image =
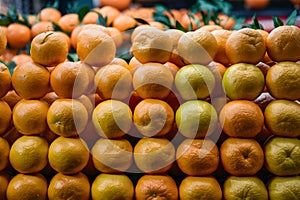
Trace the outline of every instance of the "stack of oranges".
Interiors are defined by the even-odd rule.
[[[32,27],[52,21],[58,23],[71,37],[66,37],[46,24],[41,31],[36,30],[30,45],[30,55],[19,62],[11,74],[4,64],[0,65],[0,199],[60,199],[210,199],[229,199],[233,197],[267,199],[278,199],[285,195],[283,190],[278,192],[278,183],[283,183],[298,199],[299,187],[289,186],[292,181],[299,186],[299,175],[300,97],[300,55],[300,29],[295,26],[280,26],[269,33],[248,28],[231,31],[215,25],[208,25],[196,30],[187,32],[148,25],[137,26],[129,38],[132,57],[129,62],[117,57],[118,50],[123,46],[122,25],[126,25],[124,30],[136,26],[136,21],[127,19],[126,24],[120,19],[126,16],[112,7],[105,6],[87,14],[82,25],[74,14],[62,16],[53,9],[45,10],[38,15],[40,21]],[[0,28],[0,54],[6,51],[7,44],[13,48],[14,44],[4,31]],[[103,14],[115,29],[96,24],[97,12]],[[77,53],[79,61],[67,60],[71,46]]]

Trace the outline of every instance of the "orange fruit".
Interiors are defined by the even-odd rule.
[[[133,160],[133,156],[132,155],[133,149],[131,145],[128,140],[124,139],[108,139],[102,138],[98,140],[97,140],[95,144],[93,146],[91,151],[92,155],[92,157],[95,168],[101,172],[106,173],[111,173],[126,172],[132,164]]]
[[[72,48],[76,50],[77,46],[77,39],[78,35],[82,29],[83,27],[84,26],[80,26],[78,25],[72,32],[70,35],[71,44]]]
[[[114,64],[108,64],[108,65],[101,67],[97,72],[94,79],[94,83],[96,87],[96,91],[102,99],[106,100],[107,99],[123,99],[127,98],[130,94],[132,90],[132,76],[129,70],[126,68],[120,65]]]
[[[11,87],[11,77],[8,67],[2,63],[0,63],[0,98],[4,97],[10,89]]]
[[[215,38],[211,33],[205,30],[200,30],[202,31],[187,32],[183,34],[180,38],[178,42],[178,50],[179,56],[183,59],[184,63],[188,64],[192,63],[193,64],[207,64],[211,62],[214,58],[217,52],[218,48],[217,40]]]
[[[51,7],[47,7],[42,9],[41,9],[38,14],[38,19],[39,17],[40,21],[48,21],[58,23],[58,22],[62,15],[60,11],[58,9]]]
[[[66,40],[66,39],[56,32],[47,31],[39,34],[32,40],[30,50],[30,57],[31,55],[33,61],[40,64],[44,66],[54,66],[66,60],[66,59],[68,52],[68,44]]]
[[[25,54],[17,54],[19,55],[15,55],[12,59],[11,61],[15,62],[17,66],[20,65],[21,65],[27,62],[32,62],[32,59],[29,55]]]
[[[48,157],[49,163],[52,168],[58,172],[60,172],[63,174],[75,174],[80,172],[87,165],[89,158],[89,150],[87,145],[85,141],[80,138],[72,138],[58,137],[50,144],[49,148]]]
[[[172,72],[165,66],[159,63],[147,63],[140,66],[142,67],[137,68],[133,75],[133,87],[139,96],[145,99],[146,98],[153,98],[162,99],[168,96],[172,87],[174,78],[173,77]]]
[[[10,176],[5,172],[0,172],[0,183],[1,181],[0,190],[0,197],[1,199],[5,199],[6,197],[6,193],[7,187],[10,181]]]
[[[171,142],[167,139],[163,138],[141,138],[137,143],[134,148],[134,154],[133,154],[136,166],[143,172],[151,174],[161,174],[167,172],[172,166],[174,162],[175,158],[175,148]]]
[[[32,174],[20,174],[22,173],[15,175],[8,184],[6,194],[7,200],[21,199],[24,200],[32,200],[33,196],[37,200],[43,200],[47,198],[47,186],[48,186],[46,178],[42,175],[38,173]]]
[[[7,44],[12,48],[23,48],[30,42],[31,38],[32,38],[30,28],[22,24],[16,23],[12,23],[7,27],[6,34],[7,40]]]
[[[48,109],[48,104],[40,100],[27,100],[23,99],[18,102],[15,106],[13,110],[13,122],[16,129],[21,133],[25,135],[34,135],[43,133],[47,128],[47,124],[46,120]]]
[[[0,57],[1,59],[8,63],[8,61],[9,63],[16,54],[17,56],[18,49],[16,49],[6,48],[2,53],[2,55]]]
[[[184,178],[180,184],[179,187],[179,195],[180,199],[184,200],[203,199],[221,200],[222,198],[222,191],[220,186],[218,182],[215,178],[211,176],[205,177],[199,177],[189,176],[185,178]]]
[[[7,44],[6,32],[1,26],[0,31],[0,55],[2,55],[2,54],[6,48]]]
[[[31,30],[32,38],[36,37],[38,34],[49,31],[54,31],[54,30],[52,22],[46,21],[40,21],[32,25]]]
[[[121,14],[115,18],[112,23],[112,26],[117,29],[121,32],[131,29],[135,27],[136,27],[137,23],[135,19],[127,15]]]
[[[99,175],[98,175],[93,182],[91,188],[91,196],[93,200],[112,199],[121,199],[128,200],[133,199],[134,193],[134,187],[132,182],[129,177],[123,174],[107,174],[103,173]]]
[[[169,62],[164,63],[163,65],[170,69],[171,72],[174,78],[175,78],[177,71],[178,73],[179,67],[173,63],[168,61]]]
[[[101,6],[111,6],[121,11],[126,9],[130,7],[131,3],[131,0],[124,0],[120,2],[121,1],[115,0],[102,0],[101,2]]]
[[[251,9],[262,9],[266,8],[270,1],[271,0],[246,0],[244,1],[246,8]]]
[[[218,47],[217,52],[215,56],[214,61],[219,62],[226,66],[227,66],[231,63],[230,62],[226,54],[226,42],[229,37],[230,36],[232,32],[227,30],[222,29],[220,30],[215,30],[211,32],[214,36],[217,41]]]
[[[56,93],[52,91],[52,92],[47,93],[47,94],[40,99],[43,101],[44,101],[50,105],[56,100],[59,98]]]
[[[266,47],[263,36],[257,31],[253,29],[249,28],[244,28],[237,31],[232,32],[228,38],[226,42],[225,51],[228,58],[231,64],[240,63],[242,62],[250,64],[256,64],[260,62],[264,58],[266,50]]]
[[[300,64],[298,64],[294,62],[278,62],[269,69],[266,76],[266,85],[270,94],[275,98],[278,99],[299,100],[300,98]]]
[[[7,140],[10,145],[11,145],[19,138],[23,136],[23,134],[19,133],[15,128],[14,126],[12,127],[7,131],[6,131],[4,135],[2,135],[3,138]]]
[[[133,75],[134,73],[138,67],[142,66],[143,64],[141,63],[133,56],[130,60],[128,64],[128,68]]]
[[[23,136],[19,138],[12,144],[11,149],[9,155],[9,159],[10,163],[14,169],[21,173],[25,173],[27,174],[40,172],[48,163],[48,143],[45,138],[38,136]]]
[[[91,84],[89,79],[90,79],[87,69],[90,67],[81,62],[75,62],[67,61],[61,63],[57,65],[51,73],[50,79],[50,83],[51,87],[56,94],[61,98],[77,98],[87,92],[89,85]]]
[[[2,135],[8,130],[11,125],[12,119],[12,112],[10,107],[5,101],[1,100],[0,101],[0,106],[1,110],[0,117],[0,135]]]
[[[62,15],[60,19],[59,19],[57,23],[63,30],[68,32],[71,33],[80,22],[79,23],[78,14],[76,13],[69,13]]]
[[[119,16],[120,15],[120,11],[116,8],[112,6],[108,5],[103,5],[100,9],[99,11],[105,19],[106,16],[107,18],[107,26],[111,25],[115,18]]]
[[[110,64],[114,64],[122,66],[130,70],[129,66],[126,60],[125,60],[121,58],[117,57],[113,59]]]
[[[208,24],[210,25],[206,25],[202,26],[198,29],[195,31],[200,31],[205,30],[211,32],[215,31],[216,30],[223,30],[223,28],[221,26],[213,24]]]
[[[300,135],[300,105],[297,103],[292,101],[284,100],[275,100],[268,104],[264,112],[265,123],[268,129],[275,135],[287,137],[299,137]]]
[[[165,102],[161,100],[155,99],[144,99],[144,100],[137,104],[137,105],[134,110],[133,119],[133,121],[138,131],[145,136],[148,137],[157,136],[155,137],[163,136],[168,133],[171,129],[174,121],[174,114],[173,110],[170,106],[170,105]]]
[[[68,49],[70,52],[71,46],[71,40],[69,36],[65,33],[60,31],[56,31],[57,35],[58,33],[63,39],[64,37],[68,45]]]
[[[146,199],[151,200],[160,199],[177,200],[178,198],[178,191],[176,183],[173,178],[168,175],[163,174],[161,175],[143,175],[138,181],[135,188],[135,196],[136,200],[142,200]]]
[[[225,14],[221,13],[218,14],[218,18],[220,21],[220,26],[227,30],[231,30],[234,27],[235,23],[236,23],[234,18]]]
[[[94,8],[90,11],[83,17],[82,22],[84,24],[97,24],[97,22],[100,12],[99,13],[100,9],[101,8],[96,8],[98,7]]]
[[[145,29],[149,29],[150,31],[150,29],[155,30],[158,28],[154,27],[150,27],[150,25],[146,24],[142,24],[144,25],[140,25],[133,29],[132,34],[131,32],[130,38],[131,42],[133,42],[136,35],[141,32],[141,31]]]
[[[269,180],[268,186],[267,184],[270,199],[288,199],[299,198],[300,196],[298,188],[300,187],[300,177],[298,176],[283,177],[277,176]],[[288,188],[286,189],[281,189],[283,188]]]
[[[107,100],[98,104],[94,110],[92,116],[92,121],[99,135],[103,137],[110,138],[118,138],[123,136],[124,135],[131,129],[132,125],[132,112],[127,104],[117,100]]]
[[[175,64],[179,67],[181,67],[185,65],[183,61],[179,55],[178,50],[178,42],[180,38],[184,33],[183,31],[176,29],[169,29],[165,31],[165,32],[170,35],[173,42],[173,49],[170,57],[169,62],[171,62]]]
[[[78,200],[89,200],[90,194],[90,183],[88,178],[85,174],[81,173],[79,173],[72,175],[65,175],[61,173],[58,173],[52,177],[49,184],[48,191],[48,199],[51,200],[63,200],[67,199]]]
[[[132,42],[132,46],[131,48],[133,56],[140,62],[142,63],[155,62],[163,63],[167,62],[170,58],[172,51],[173,46],[171,37],[165,32],[159,29],[155,28],[145,28],[140,31],[134,38]]]
[[[214,142],[210,140],[194,139],[186,139],[178,146],[176,154],[176,159],[178,166],[181,170],[183,172],[188,175],[195,176],[201,176],[208,175],[216,171],[219,163],[219,152],[218,148]]]
[[[48,70],[44,67],[39,64],[32,62],[28,62],[16,67],[12,76],[12,85],[18,95],[23,98],[28,99],[42,98],[47,92],[49,92],[50,86],[49,82],[50,78],[50,74]]]
[[[259,144],[256,140],[252,139],[232,138],[227,138],[222,144],[220,148],[220,156],[222,165],[226,172],[227,172],[234,176],[253,176],[263,167],[264,163],[264,152]]]
[[[10,145],[6,139],[2,137],[0,137],[0,171],[4,170],[7,167],[9,163],[10,146]],[[0,181],[2,177],[0,175]],[[0,189],[0,193],[1,195],[1,191]],[[0,187],[1,189],[1,185]]]
[[[107,29],[110,33],[111,36],[115,43],[116,47],[116,48],[120,48],[121,47],[123,42],[123,38],[122,34],[119,29],[118,29],[115,27],[107,27]]]
[[[251,101],[243,100],[235,100],[231,101],[225,105],[220,112],[219,117],[219,121],[222,128],[225,133],[230,136],[233,137],[251,138],[256,136],[262,131],[264,124],[264,117],[262,112],[259,106]]]

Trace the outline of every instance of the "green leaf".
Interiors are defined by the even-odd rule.
[[[75,53],[70,53],[67,55],[67,59],[72,62],[76,62],[80,60],[77,54]]]
[[[7,15],[11,22],[17,22],[18,20],[18,14],[15,6],[11,4],[7,11]]]
[[[11,20],[5,15],[4,14],[0,14],[0,25],[3,26],[8,26],[11,22]]]
[[[166,16],[160,13],[153,13],[153,17],[155,21],[160,22],[169,27],[171,27],[171,23],[169,18]]]
[[[47,2],[46,7],[49,7],[58,9],[59,7],[59,0],[48,0],[48,4]]]
[[[31,25],[28,19],[28,15],[24,15],[26,14],[22,15],[23,21],[19,21],[19,23],[23,24],[30,28],[31,26]]]
[[[134,18],[138,23],[145,24],[149,25],[149,23],[145,20],[141,18]]]
[[[215,5],[217,6],[219,12],[223,13],[227,15],[229,15],[233,7],[232,4],[226,1],[220,0],[213,0]]]
[[[90,10],[88,6],[84,6],[80,8],[77,13],[78,15],[79,22],[83,22],[82,21],[85,16]]]
[[[233,17],[235,21],[235,23],[233,27],[232,26],[232,30],[238,30],[242,28],[245,20],[245,18],[239,17],[241,18]]]
[[[277,17],[274,17],[273,15],[272,20],[273,18],[274,27],[276,28],[280,26],[283,26],[285,24],[281,21],[283,20],[281,20]]]
[[[156,13],[158,13],[162,14],[166,11],[168,11],[170,10],[166,7],[162,5],[159,4],[155,6]]]
[[[16,63],[13,61],[12,61],[8,63],[7,66],[9,70],[11,75],[12,75],[16,66]]]
[[[179,21],[176,20],[175,25],[176,27],[175,28],[184,32],[186,32],[185,28],[181,25]]]
[[[295,9],[290,15],[287,20],[286,22],[286,26],[287,25],[291,26],[296,24],[295,23],[297,16],[297,10]]]
[[[106,27],[110,24],[107,24],[107,17],[108,16],[104,17],[103,16],[101,13],[94,11],[95,12],[98,14],[98,18],[96,24],[102,25]]]
[[[53,22],[52,23],[54,31],[58,31],[63,32],[69,36],[70,36],[70,32],[63,30],[57,23]]]

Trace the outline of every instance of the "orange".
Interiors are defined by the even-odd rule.
[[[121,32],[131,29],[136,27],[137,23],[135,19],[130,16],[122,14],[121,14],[115,18],[112,23],[112,26]]]
[[[101,0],[101,6],[111,6],[119,10],[121,10],[121,11],[126,9],[130,7],[131,3],[131,0],[125,0],[121,1],[115,0]]]
[[[39,17],[40,21],[48,21],[58,23],[58,22],[62,15],[60,11],[58,9],[51,7],[47,7],[42,9],[41,9],[38,14],[38,19]]]
[[[0,98],[1,98],[6,95],[9,90],[10,90],[11,86],[11,77],[8,67],[2,63],[0,63]]]
[[[123,99],[127,98],[130,94],[132,90],[132,76],[129,70],[126,68],[120,65],[114,64],[108,64],[108,65],[101,67],[97,72],[94,79],[94,83],[96,87],[96,91],[102,99],[106,100],[107,99]]]
[[[226,66],[227,66],[231,63],[230,62],[226,54],[226,42],[229,37],[230,36],[232,32],[227,30],[222,29],[220,30],[215,30],[211,32],[214,36],[217,41],[218,47],[217,52],[215,56],[214,61],[219,62]]]
[[[195,31],[200,31],[205,30],[211,32],[215,31],[216,30],[223,30],[223,28],[221,26],[213,24],[208,24],[210,25],[206,25],[202,26],[198,29]]]
[[[136,166],[143,172],[151,174],[162,174],[168,171],[172,166],[174,162],[175,158],[175,148],[171,142],[167,139],[163,138],[141,138],[137,143],[134,148],[134,158]]]
[[[133,160],[133,149],[131,145],[128,140],[124,139],[109,139],[101,138],[94,144],[91,151],[92,155],[92,157],[95,168],[101,172],[106,173],[111,173],[126,172],[132,164]]]
[[[29,55],[25,54],[17,54],[19,55],[15,55],[12,59],[11,61],[15,62],[17,66],[20,65],[21,65],[27,62],[32,62],[32,59]]]
[[[171,129],[174,121],[174,114],[173,110],[170,106],[170,105],[165,102],[161,100],[155,99],[146,99],[137,104],[137,105],[134,110],[133,119],[133,121],[138,131],[142,134],[147,137],[151,137],[154,136],[156,137],[163,136],[168,133]]]
[[[13,122],[16,129],[21,133],[25,135],[34,135],[39,134],[47,130],[47,124],[46,120],[48,109],[48,104],[40,100],[27,100],[23,99],[18,102],[15,106],[13,110]]]
[[[8,130],[11,125],[12,119],[12,112],[10,107],[5,101],[1,100],[0,101],[0,111],[1,109],[0,118],[0,135],[2,135]]]
[[[107,100],[98,104],[94,110],[92,116],[92,121],[99,135],[103,137],[110,138],[118,138],[123,136],[131,129],[132,125],[132,112],[127,104],[124,103],[118,100]]]
[[[87,165],[89,158],[89,150],[87,145],[85,141],[80,138],[72,138],[58,137],[50,144],[49,149],[48,157],[49,163],[52,168],[58,172],[60,172],[63,174],[75,174],[80,172]]]
[[[23,136],[19,138],[12,144],[11,149],[9,155],[9,159],[10,163],[14,169],[21,173],[25,173],[27,174],[40,172],[48,163],[48,143],[45,138],[38,136]]]
[[[266,46],[267,46],[267,39],[269,34],[270,33],[265,30],[259,29],[256,30],[260,33],[261,33],[262,37],[263,36]],[[268,52],[266,52],[263,60],[264,63],[271,63],[273,62],[270,58],[268,54]]]
[[[56,32],[47,31],[39,34],[32,40],[30,50],[30,57],[31,55],[33,61],[40,64],[44,66],[54,66],[66,60],[68,52],[68,44],[66,40],[66,39]]]
[[[46,21],[40,21],[32,25],[31,29],[31,33],[33,38],[37,36],[38,34],[49,31],[54,31],[53,25],[52,22]]]
[[[37,200],[43,200],[47,198],[47,182],[46,178],[42,175],[38,173],[32,174],[20,174],[22,173],[15,175],[11,180],[8,185],[6,193],[7,200],[13,200],[17,199],[28,200],[32,200],[33,196]]]
[[[108,5],[101,7],[99,11],[105,19],[106,16],[107,18],[107,26],[111,25],[114,20],[115,19],[120,15],[120,11],[116,8],[112,6]]]
[[[218,18],[220,22],[220,26],[227,30],[230,30],[234,27],[235,23],[236,23],[234,18],[225,14],[221,13],[219,13],[218,16]]]
[[[116,48],[120,48],[121,47],[123,42],[123,38],[122,34],[119,29],[118,29],[115,27],[107,27],[107,29],[110,33],[111,36],[115,43],[116,47]]]
[[[60,31],[56,31],[57,35],[58,33],[63,39],[64,37],[67,42],[68,46],[68,50],[70,51],[71,47],[71,40],[69,36],[65,33]]]
[[[149,24],[151,27],[155,27],[161,30],[165,30],[166,28],[166,27],[163,23],[155,21],[150,21]]]
[[[18,101],[22,99],[15,91],[16,90],[9,90],[4,97],[1,98],[1,100],[5,101],[10,107],[12,109]]]
[[[174,78],[175,78],[177,71],[178,73],[179,67],[173,63],[168,61],[169,62],[164,63],[163,65],[170,69],[171,72]]]
[[[97,67],[103,66],[109,63],[115,58],[116,50],[116,46],[112,37],[105,32],[104,33],[105,29],[99,25],[85,25],[80,32],[77,37],[77,40],[76,51],[81,61],[82,61],[89,65]]]
[[[82,29],[84,27],[79,25],[72,31],[72,32],[70,36],[71,44],[72,48],[76,50],[77,46],[77,39],[78,35]]]
[[[288,199],[299,198],[300,196],[298,189],[300,186],[300,177],[298,176],[283,177],[277,176],[269,180],[268,186],[267,184],[270,199]],[[282,189],[283,187],[288,189]]]
[[[2,56],[1,54],[0,58],[7,63],[11,61],[14,56],[17,55],[18,49],[15,49],[7,48],[2,52]]]
[[[160,199],[177,200],[178,198],[178,191],[176,183],[173,178],[168,175],[163,174],[161,175],[143,175],[138,181],[135,188],[135,196],[136,200],[145,200],[143,199],[151,200]]]
[[[97,24],[97,22],[100,12],[99,13],[100,9],[101,8],[94,8],[90,11],[83,17],[82,22],[84,24]]]
[[[52,91],[52,92],[47,93],[45,96],[43,96],[40,100],[44,101],[50,105],[56,100],[59,98],[56,93]]]
[[[128,68],[133,75],[134,73],[138,67],[142,66],[143,64],[141,63],[133,56],[130,60],[128,64]]]
[[[61,16],[62,17],[58,20],[58,24],[62,29],[62,30],[66,31],[70,33],[75,29],[77,25],[79,25],[80,21],[79,23],[78,14],[76,13],[68,13]]]
[[[32,38],[30,28],[22,24],[16,23],[11,23],[7,28],[6,33],[7,41],[8,45],[12,48],[23,48],[30,42],[31,38]]]
[[[141,31],[145,29],[149,29],[156,30],[156,27],[150,27],[150,25],[146,24],[142,24],[144,25],[140,25],[133,29],[132,34],[131,32],[130,38],[131,42],[133,42],[136,35],[141,32]]]
[[[184,63],[188,64],[192,63],[193,64],[207,64],[211,62],[214,58],[217,52],[218,48],[217,40],[215,38],[211,33],[205,30],[200,30],[202,31],[187,32],[183,34],[180,38],[178,42],[178,50],[179,56],[183,59]]]
[[[159,63],[147,63],[140,66],[142,67],[137,68],[133,75],[133,87],[139,96],[145,99],[146,98],[153,98],[162,99],[168,96],[172,87],[174,78],[173,77],[172,72],[165,66]]]
[[[1,26],[0,31],[0,55],[2,55],[2,54],[6,48],[7,44],[6,32]]]
[[[111,61],[112,62],[108,64],[114,64],[122,66],[130,70],[129,63],[128,65],[127,61],[121,58],[116,57]]]
[[[249,28],[244,28],[237,31],[232,32],[228,38],[226,42],[226,54],[231,64],[239,63],[243,62],[251,64],[256,64],[260,62],[264,58],[266,50],[266,47],[263,36],[257,31],[253,29]]]
[[[1,181],[0,190],[0,197],[1,199],[5,199],[6,197],[6,193],[7,187],[10,181],[10,176],[5,172],[0,172],[0,183]]]
[[[134,193],[134,187],[132,182],[129,177],[123,174],[107,174],[103,173],[99,175],[98,175],[93,182],[91,188],[91,196],[93,200],[101,200],[108,199],[106,200],[120,199],[129,200],[133,199]]]
[[[178,53],[178,42],[180,38],[184,33],[183,31],[176,29],[169,29],[165,31],[165,32],[170,35],[173,42],[173,47],[172,52],[170,57],[169,62],[171,62],[175,64],[179,67],[181,67],[185,65]]]
[[[197,21],[201,22],[200,21],[199,17],[195,16],[194,14],[192,18],[188,13],[182,13],[181,16],[180,20],[178,20],[182,26],[183,26],[186,31],[193,31],[198,29],[200,24],[197,24]]]
[[[265,123],[268,129],[275,135],[287,137],[299,137],[300,135],[300,105],[297,103],[292,101],[284,100],[275,100],[270,103],[267,106],[264,111]]]
[[[90,82],[90,78],[86,68],[90,67],[81,62],[75,62],[67,61],[57,65],[51,73],[50,79],[50,83],[51,87],[56,94],[61,98],[77,98],[88,91],[88,88],[91,83]]]
[[[300,64],[293,62],[278,62],[269,69],[266,76],[266,85],[270,94],[275,98],[278,99],[299,100],[300,98]]]
[[[28,99],[42,98],[47,92],[49,92],[50,86],[49,82],[50,78],[50,74],[48,70],[44,67],[39,64],[32,62],[28,62],[16,67],[12,76],[12,85],[18,95],[23,98]]]
[[[270,1],[271,0],[246,0],[244,1],[246,8],[251,9],[262,9],[266,8]]]
[[[225,133],[230,136],[233,137],[251,138],[254,137],[262,131],[264,123],[264,117],[262,112],[259,106],[251,101],[243,100],[235,100],[231,101],[224,106],[220,112],[219,117],[219,121],[222,128]]]
[[[6,131],[4,135],[2,135],[3,138],[7,140],[10,145],[11,145],[19,138],[23,136],[23,134],[19,133],[15,128],[14,126],[12,127],[7,131]]]
[[[300,49],[300,31],[299,27],[293,26],[289,26],[285,25],[287,26],[281,26],[273,29],[270,33],[267,39],[267,51],[269,56],[272,60],[277,62],[284,61],[299,61],[300,57],[298,53]]]
[[[205,177],[199,177],[189,176],[185,178],[184,178],[180,184],[179,187],[179,195],[180,199],[185,200],[203,199],[220,200],[222,199],[222,191],[220,186],[218,182],[215,178],[211,176]]]
[[[90,183],[88,178],[85,174],[81,173],[79,173],[72,175],[65,175],[61,173],[56,173],[58,174],[54,175],[50,181],[48,189],[48,199],[51,200],[63,200],[67,199],[78,200],[89,200],[90,192]]]
[[[214,142],[210,140],[194,139],[186,139],[178,146],[176,154],[176,159],[178,166],[181,170],[183,172],[188,175],[195,176],[201,176],[208,175],[216,171],[219,163],[219,152],[218,148]]]
[[[254,139],[232,138],[227,138],[222,144],[220,148],[220,153],[221,161],[222,165],[226,172],[227,172],[234,176],[253,176],[263,167],[264,163],[264,152],[261,147],[259,143]]]
[[[9,163],[10,144],[8,142],[5,138],[1,137],[0,138],[0,171],[4,170],[8,165]],[[0,178],[1,180],[1,175]],[[1,195],[1,191],[0,193]]]
[[[163,63],[167,62],[170,58],[172,51],[173,46],[171,37],[164,31],[161,30],[156,28],[144,28],[138,33],[137,33],[132,42],[132,46],[131,48],[133,56],[140,62],[142,63],[155,62]]]

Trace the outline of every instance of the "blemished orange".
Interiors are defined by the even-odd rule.
[[[12,24],[8,25],[6,32],[7,44],[12,48],[24,48],[30,41],[32,37],[31,38],[31,33],[30,28],[25,25],[17,23],[10,23]]]
[[[12,85],[17,94],[21,97],[27,99],[35,99],[43,97],[45,94],[49,92],[50,88],[50,74],[48,70],[46,68],[39,64],[32,62],[27,62],[23,64],[16,67],[12,76]]]
[[[174,112],[170,105],[165,102],[161,100],[155,99],[145,99],[142,101],[135,107],[133,115],[133,121],[138,131],[143,135],[147,137],[154,137],[152,136],[158,137],[166,135],[171,129],[173,125],[174,119]]]
[[[6,32],[1,26],[0,31],[0,54],[1,56],[3,52],[6,48],[7,44]]]
[[[52,22],[46,21],[40,21],[32,25],[31,30],[32,38],[36,37],[38,34],[49,31],[54,31],[54,30]]]
[[[216,171],[219,163],[219,152],[218,148],[215,143],[211,140],[205,139],[186,139],[178,146],[176,154],[176,159],[178,166],[181,170],[183,172],[188,175],[193,176],[202,176],[209,175],[215,171]]]
[[[254,137],[262,131],[264,124],[264,116],[262,111],[259,106],[251,101],[243,100],[235,100],[227,103],[221,110],[219,116],[219,121],[222,128],[224,132],[228,135],[232,137],[250,138]]]
[[[231,64],[240,63],[242,62],[252,64],[256,64],[260,62],[264,58],[266,50],[266,47],[263,36],[257,31],[253,29],[249,28],[244,28],[237,31],[232,32],[228,38],[226,42],[225,51],[228,58]]]
[[[67,199],[78,200],[88,200],[90,196],[90,183],[88,177],[83,173],[79,173],[72,175],[65,175],[61,173],[56,173],[51,179],[49,184],[47,194],[48,192],[48,199],[51,200],[63,200]]]
[[[19,173],[12,178],[8,185],[6,193],[7,200],[21,199],[24,200],[32,200],[33,197],[37,197],[34,199],[39,200],[43,200],[47,198],[47,186],[48,186],[46,178],[41,174],[40,173],[30,174],[25,174]]]
[[[132,42],[132,45],[131,50],[133,55],[138,61],[142,63],[155,62],[163,63],[167,62],[170,58],[172,51],[173,46],[171,37],[164,31],[161,30],[156,28],[145,28],[140,31],[134,38]]]
[[[32,59],[29,55],[25,54],[17,54],[19,55],[15,55],[12,59],[11,61],[15,62],[17,66],[20,65],[21,65],[27,62],[32,62]]]
[[[265,123],[268,129],[275,135],[286,137],[299,137],[300,135],[300,105],[297,103],[293,101],[285,100],[275,100],[268,104],[264,111]]]
[[[80,138],[72,138],[58,137],[51,143],[49,147],[48,158],[50,166],[55,170],[64,174],[74,174],[78,173],[83,170],[86,165],[87,165],[89,158],[89,150],[87,145],[85,141]]]
[[[101,6],[111,6],[121,11],[126,9],[130,7],[131,3],[131,0],[125,0],[121,1],[115,0],[101,0]]]
[[[0,190],[0,197],[1,199],[5,199],[6,197],[6,193],[7,187],[9,183],[11,178],[7,173],[3,171],[4,172],[0,172],[0,183],[1,181]]]
[[[162,174],[166,172],[173,166],[175,159],[175,148],[173,144],[167,139],[163,138],[141,138],[137,143],[134,148],[134,154],[133,154],[136,166],[143,172],[150,174]]]
[[[129,70],[126,68],[120,65],[114,64],[108,64],[108,65],[101,67],[97,72],[94,79],[94,84],[96,87],[96,91],[102,99],[106,100],[107,99],[119,99],[121,100],[127,98],[130,94],[132,90],[132,76]]]
[[[14,106],[13,111],[13,122],[16,129],[21,133],[25,135],[35,135],[43,133],[48,128],[46,120],[49,105],[43,101],[39,100],[28,100],[24,99],[22,100],[21,100]]]
[[[79,23],[79,18],[77,13],[68,13],[66,14],[61,16],[61,17],[58,21],[57,23],[63,30],[68,32],[71,33],[80,22]]]
[[[268,91],[273,97],[277,99],[298,100],[300,99],[300,64],[293,62],[286,61],[284,62],[279,62],[272,66],[268,71],[266,77],[266,84]]]
[[[89,75],[86,68],[90,67],[81,62],[75,62],[67,61],[61,63],[57,65],[51,73],[50,78],[50,83],[51,87],[56,94],[61,98],[77,98],[82,95],[88,92],[88,88],[91,83]]]
[[[183,179],[179,186],[179,196],[181,200],[187,200],[202,199],[221,200],[222,198],[222,191],[220,185],[216,179],[212,176],[203,177],[187,176],[187,177]]]
[[[6,95],[9,90],[10,90],[11,86],[11,75],[8,68],[5,64],[1,63],[0,64],[0,98],[1,98]]]
[[[142,65],[142,66],[137,68],[133,75],[133,87],[139,96],[145,99],[146,98],[153,98],[162,99],[168,96],[172,87],[174,80],[172,72],[165,66],[163,64],[157,63],[147,63]]]
[[[46,139],[42,137],[38,136],[23,136],[19,138],[12,144],[9,155],[9,159],[10,163],[14,169],[20,173],[27,173],[25,174],[33,173],[37,173],[41,171],[48,163],[48,143]]]
[[[6,139],[2,137],[0,137],[0,171],[4,170],[8,165],[9,163],[10,145]],[[1,194],[1,189],[0,192]],[[1,180],[1,176],[0,178]]]
[[[93,146],[91,150],[92,158],[95,168],[99,171],[103,173],[115,173],[126,172],[131,166],[133,162],[133,149],[129,141],[125,139],[108,139],[102,138],[98,140],[97,140],[95,144]]]
[[[103,17],[107,17],[107,24],[106,24],[107,26],[111,25],[115,18],[119,16],[121,12],[116,8],[112,6],[107,5],[102,7],[101,7],[99,11],[102,15]]]
[[[68,44],[65,38],[63,37],[59,34],[55,32],[48,31],[39,34],[32,40],[30,50],[30,57],[31,55],[33,61],[40,64],[44,66],[54,66],[66,60],[68,53]]]
[[[58,23],[59,19],[61,18],[62,14],[58,9],[51,7],[47,7],[42,9],[41,9],[38,14],[38,19],[39,17],[40,21],[48,21]]]
[[[187,32],[183,34],[180,38],[178,42],[178,51],[179,55],[183,60],[185,64],[191,64],[189,63],[198,64],[207,64],[211,62],[214,58],[217,52],[218,48],[217,40],[215,38],[211,33],[205,30],[198,30],[200,31]]]
[[[79,100],[73,99],[56,99],[50,106],[48,110],[47,117],[47,122],[49,129],[58,135],[66,137],[73,137],[78,135],[83,132],[88,122],[88,113],[85,107]]]
[[[9,90],[4,97],[1,98],[1,100],[5,101],[9,106],[12,110],[13,108],[17,102],[21,100],[22,98],[17,94],[15,90]]]
[[[234,176],[253,176],[263,167],[264,163],[264,152],[261,146],[256,140],[252,139],[238,138],[234,138],[230,137],[223,142],[220,148],[220,156],[222,165],[226,172],[227,172]]]
[[[135,187],[135,196],[136,200],[142,200],[146,199],[151,200],[160,199],[177,200],[178,198],[178,191],[176,183],[173,178],[168,175],[164,174],[160,175],[144,175],[140,178],[139,179]]]
[[[99,175],[94,179],[94,180],[91,187],[91,196],[93,200],[114,199],[120,199],[129,200],[133,199],[134,195],[134,186],[131,180],[127,175],[123,174],[109,174],[103,173]]]
[[[231,63],[230,62],[226,54],[226,42],[229,37],[230,36],[232,32],[228,30],[222,29],[220,30],[215,30],[211,32],[214,36],[217,41],[218,47],[217,52],[215,56],[214,61],[219,62],[226,66],[227,66]]]

